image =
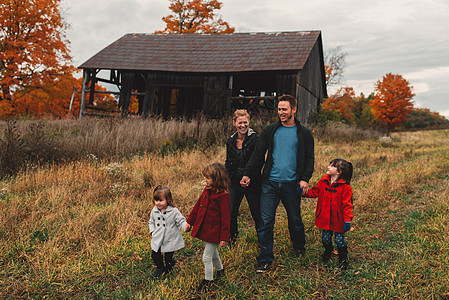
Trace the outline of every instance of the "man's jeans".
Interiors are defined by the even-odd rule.
[[[305,236],[304,225],[301,216],[301,200],[296,191],[297,187],[297,181],[289,182],[277,182],[269,181],[263,183],[261,193],[260,203],[261,219],[258,235],[260,246],[260,256],[257,258],[259,262],[266,262],[270,263],[274,260],[273,249],[273,231],[275,220],[276,210],[281,199],[288,216],[288,226],[292,243],[295,250],[303,250],[305,246]]]

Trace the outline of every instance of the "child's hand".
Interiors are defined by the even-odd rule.
[[[345,222],[344,225],[344,232],[346,232],[350,230],[351,226],[351,222]]]
[[[222,247],[227,245],[227,242],[225,241],[220,241],[219,245]]]
[[[302,196],[303,192],[303,190],[298,183],[297,190],[297,194],[298,196]]]
[[[304,195],[308,192],[308,187],[309,187],[307,182],[302,180],[299,182],[299,186],[302,188],[303,192],[303,196]]]
[[[185,227],[185,232],[189,232],[191,228],[191,225],[187,223]]]
[[[152,236],[152,232],[150,232],[150,236]]]

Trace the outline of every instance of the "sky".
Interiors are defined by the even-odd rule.
[[[218,14],[239,32],[274,32],[320,30],[322,34],[324,53],[333,48],[338,47],[346,53],[346,64],[343,82],[327,90],[331,95],[340,86],[353,87],[357,96],[361,93],[368,95],[374,91],[375,83],[388,73],[402,75],[411,85],[415,94],[413,101],[415,107],[431,109],[449,119],[449,0],[443,0],[313,0],[221,0],[223,5]],[[101,50],[127,33],[153,33],[157,30],[162,30],[166,27],[161,19],[169,14],[169,0],[62,0],[63,16],[70,27],[67,31],[67,38],[70,42],[74,65],[78,66]]]

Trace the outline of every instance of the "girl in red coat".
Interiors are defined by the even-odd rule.
[[[200,284],[199,291],[208,286],[213,282],[213,277],[214,265],[217,272],[217,277],[224,275],[224,268],[220,259],[218,251],[218,246],[225,246],[229,240],[230,218],[230,197],[228,191],[230,185],[230,181],[225,168],[221,163],[213,163],[204,168],[203,173],[206,182],[206,186],[188,217],[187,221],[193,228],[191,233],[192,237],[197,237],[205,242],[205,247],[203,255],[203,261],[205,269],[205,278]]]
[[[327,174],[311,189],[303,196],[311,198],[318,198],[315,217],[315,225],[319,228],[323,230],[322,237],[322,242],[325,250],[322,256],[323,261],[326,262],[331,258],[331,254],[333,250],[332,241],[332,236],[335,232],[335,242],[337,246],[339,257],[339,268],[345,271],[348,267],[347,246],[345,239],[345,232],[350,230],[353,217],[352,210],[352,189],[350,185],[350,181],[352,177],[353,171],[352,163],[342,159],[333,159],[328,167]]]

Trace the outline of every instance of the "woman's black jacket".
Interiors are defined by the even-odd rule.
[[[244,173],[238,172],[239,168],[242,172],[249,160],[254,149],[259,136],[253,129],[249,128],[246,135],[244,142],[243,142],[241,151],[242,151],[241,155],[238,154],[239,149],[237,149],[236,142],[238,135],[237,131],[227,139],[225,167],[231,180],[231,184],[234,186],[240,186],[240,180]],[[259,176],[256,175],[254,178],[251,178],[251,183],[249,187],[248,186],[248,191],[255,191],[260,188],[262,176],[259,171]]]

